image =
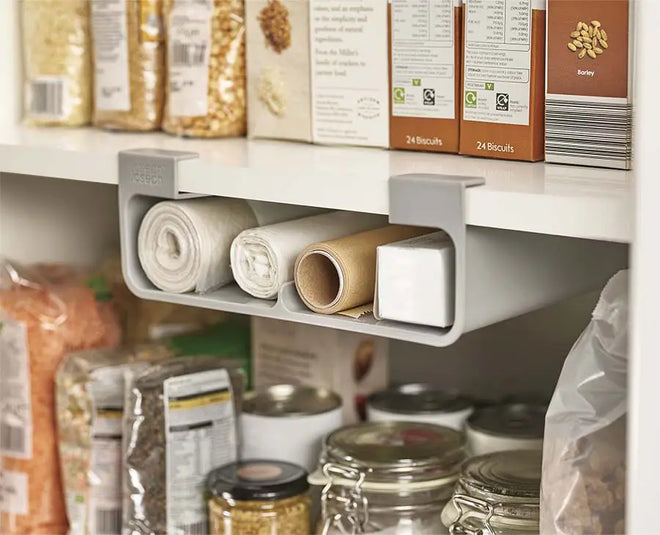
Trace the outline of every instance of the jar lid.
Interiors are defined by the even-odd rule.
[[[374,422],[347,426],[328,435],[325,441],[322,463],[331,463],[356,469],[368,475],[369,481],[391,482],[401,480],[425,481],[457,474],[466,456],[466,442],[463,434],[451,428],[420,422]]]
[[[304,469],[294,464],[280,461],[262,460],[245,460],[228,464],[214,470],[209,475],[207,481],[208,489],[214,496],[229,500],[244,501],[268,501],[279,500],[303,494],[308,490],[307,474]]]
[[[520,403],[489,406],[476,410],[467,420],[467,429],[492,435],[528,439],[542,439],[544,433],[545,417],[547,406]]]
[[[542,458],[540,451],[528,450],[499,452],[473,458],[466,462],[461,472],[460,483],[468,492],[475,490],[484,495],[492,496],[495,501],[505,501],[509,498],[523,498],[527,501],[539,501]]]
[[[398,386],[372,394],[368,400],[370,406],[379,410],[397,414],[450,413],[459,412],[470,408],[474,405],[469,398],[441,389],[434,385],[422,383],[413,383]]]
[[[341,398],[335,393],[327,389],[292,385],[275,385],[246,394],[243,404],[243,412],[256,415],[275,417],[284,417],[310,415],[325,413],[341,407],[342,403]]]

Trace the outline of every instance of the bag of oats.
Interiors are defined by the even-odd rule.
[[[218,137],[241,136],[246,132],[245,29],[243,0],[164,0],[164,16],[167,38],[167,72],[166,103],[162,128],[168,133],[194,137]]]
[[[165,57],[164,32],[162,21],[162,0],[91,0],[91,26],[94,51],[94,108],[93,121],[94,125],[113,129],[139,131],[158,130],[161,124],[164,93],[164,61]]]
[[[123,349],[93,350],[70,354],[62,362],[56,375],[56,396],[59,454],[70,535],[121,534],[122,482],[122,421],[124,412],[125,386],[124,374],[128,371],[135,372],[145,368],[149,363],[171,357],[172,353],[164,347],[154,345]]]
[[[92,107],[92,65],[89,23],[89,0],[21,0],[21,12],[23,51],[23,68],[25,75],[24,104],[24,118],[26,123],[31,125],[72,126],[86,125],[90,122]]]
[[[238,362],[206,356],[176,358],[151,365],[143,371],[131,374],[127,381],[124,423],[124,458],[125,464],[123,516],[123,532],[133,535],[145,535],[155,533],[177,533],[181,535],[208,533],[208,506],[205,493],[207,475],[214,469],[236,460],[238,449],[237,421],[243,393],[244,376]]]

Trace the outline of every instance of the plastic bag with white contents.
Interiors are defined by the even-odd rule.
[[[592,320],[572,349],[566,360],[546,417],[542,482],[541,535],[572,535],[623,534],[625,530],[626,422],[627,404],[628,324],[628,271],[622,271],[609,280],[592,315]]]

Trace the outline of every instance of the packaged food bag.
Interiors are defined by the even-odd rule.
[[[163,10],[167,40],[167,84],[165,94],[165,108],[162,127],[166,132],[183,136],[198,137],[224,137],[245,135],[247,126],[246,96],[244,0],[164,0]]]
[[[93,124],[111,129],[145,131],[160,129],[164,95],[164,59],[165,55],[164,32],[162,21],[162,0],[92,0],[91,5],[91,30],[94,53],[95,90]]]
[[[592,320],[568,355],[546,417],[543,464],[541,512],[541,535],[620,535],[625,531],[626,428],[628,343],[628,271],[622,271],[613,277],[606,286],[592,315]]]
[[[90,36],[90,0],[22,0],[20,4],[22,28],[23,68],[25,76],[24,109],[26,123],[34,125],[79,126],[90,123],[92,108],[92,56]]]
[[[66,356],[59,367],[56,378],[56,398],[59,452],[70,535],[121,534],[122,508],[122,447],[125,388],[125,375],[127,371],[136,372],[147,367],[148,363],[172,357],[171,351],[160,345],[148,345],[131,348],[83,351]]]
[[[208,509],[205,490],[207,476],[214,469],[236,460],[238,449],[237,421],[243,393],[244,379],[240,364],[232,360],[205,356],[176,358],[152,365],[137,374],[127,374],[127,381],[124,420],[124,468],[123,533],[133,535],[168,534],[194,535],[208,532]]]
[[[67,523],[59,469],[55,412],[54,377],[61,360],[69,352],[91,348],[114,347],[120,342],[120,329],[109,301],[98,301],[96,292],[87,286],[80,273],[63,266],[37,266],[21,268],[6,261],[0,261],[0,531],[1,535],[57,534],[66,533]]]

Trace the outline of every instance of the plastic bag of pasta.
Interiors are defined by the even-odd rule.
[[[80,273],[62,266],[38,266],[22,269],[3,260],[0,264],[0,459],[0,534],[5,535],[60,534],[65,532],[67,526],[58,460],[55,412],[54,378],[59,363],[68,352],[91,348],[114,347],[120,342],[119,326],[112,312],[111,301],[98,302],[96,293],[86,285]]]
[[[93,121],[95,125],[113,129],[143,131],[160,129],[164,96],[164,32],[162,22],[162,0],[91,0],[92,39],[94,47],[94,114]]]
[[[125,371],[136,372],[146,367],[148,363],[172,357],[171,351],[156,345],[119,349],[91,350],[70,354],[62,362],[58,370],[56,380],[56,397],[59,451],[70,535],[121,534],[122,488],[122,422],[124,411],[125,385]]]
[[[572,349],[567,358],[546,416],[543,463],[541,513],[541,534],[549,535],[623,535],[625,528],[626,427],[627,401],[628,327],[628,271],[622,271],[613,277],[606,286],[592,315],[592,320]]]
[[[223,137],[244,135],[246,131],[245,29],[243,0],[164,0],[164,17],[167,29],[167,70],[166,105],[162,128],[167,132],[184,136],[199,137]]]
[[[23,52],[23,60],[25,77],[24,104],[25,122],[34,125],[54,125],[78,126],[90,123],[92,107],[92,65],[89,23],[89,0],[21,0],[21,9]]]
[[[215,468],[236,460],[238,448],[237,417],[242,398],[244,379],[238,362],[206,356],[176,358],[153,365],[130,378],[126,391],[124,426],[125,462],[123,522],[123,533],[133,535],[176,533],[183,535],[195,535],[208,532],[208,515],[205,487],[207,476]]]

